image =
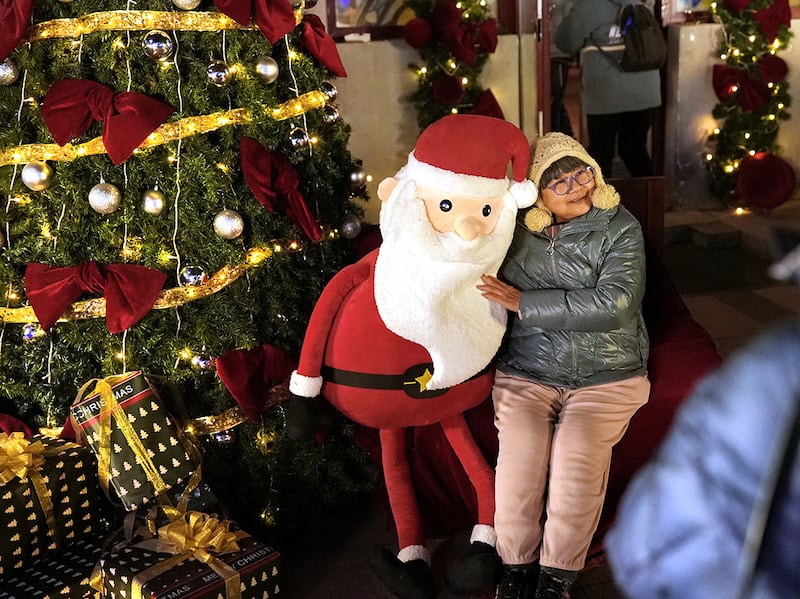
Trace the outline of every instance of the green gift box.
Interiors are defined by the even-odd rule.
[[[98,473],[101,485],[108,494],[111,489],[127,511],[134,510],[182,483],[186,483],[199,469],[199,457],[167,411],[142,372],[137,371],[90,381],[83,388],[71,408],[71,416],[76,430],[86,439],[98,458]],[[93,390],[83,395],[94,384]]]
[[[95,534],[108,525],[102,518],[110,516],[110,505],[99,489],[96,458],[90,450],[64,440],[39,436],[26,439],[22,433],[0,434],[0,579],[4,579],[24,567],[53,554],[60,549],[83,537]]]
[[[281,556],[276,550],[242,531],[227,532],[227,525],[232,524],[198,512],[188,512],[184,517],[199,522],[201,527],[211,522],[213,530],[202,531],[193,536],[192,532],[186,532],[186,520],[175,522],[159,529],[157,538],[136,542],[123,543],[105,552],[99,561],[93,581],[93,588],[100,591],[103,597],[120,599],[264,599],[280,597],[279,565]],[[227,536],[229,540],[219,543],[220,551],[198,545],[197,539],[219,539]],[[168,531],[175,526],[184,527],[177,532]],[[169,539],[178,539],[177,546],[169,543]],[[232,538],[235,544],[232,549],[228,544]],[[189,527],[197,532],[199,526]],[[226,528],[221,533],[220,526]]]
[[[94,568],[102,553],[102,539],[91,537],[73,542],[57,554],[16,572],[11,578],[0,582],[0,599],[99,599],[101,595],[90,586],[90,579]]]

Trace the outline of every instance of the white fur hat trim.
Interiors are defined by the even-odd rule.
[[[440,190],[445,190],[456,196],[464,196],[480,198],[491,198],[502,196],[508,188],[509,182],[508,178],[496,179],[450,171],[416,160],[413,150],[409,155],[408,162],[406,166],[406,174],[419,185],[427,186]]]

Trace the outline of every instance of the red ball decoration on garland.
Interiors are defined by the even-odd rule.
[[[425,18],[417,17],[410,20],[403,28],[403,36],[406,42],[413,48],[420,49],[428,45],[433,40],[433,27]]]
[[[736,189],[737,197],[751,207],[759,209],[772,209],[782,204],[792,197],[796,183],[796,175],[791,165],[781,157],[769,152],[760,152],[752,156],[745,158],[740,165]]]
[[[445,75],[438,78],[432,85],[432,93],[435,100],[444,106],[456,106],[464,94],[464,88],[459,78],[449,75]]]
[[[724,5],[731,11],[741,11],[745,9],[750,5],[752,0],[725,0]]]

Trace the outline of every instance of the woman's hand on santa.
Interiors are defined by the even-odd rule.
[[[497,303],[507,309],[516,313],[519,312],[521,293],[518,289],[501,281],[496,277],[484,274],[481,277],[482,284],[477,285],[478,290],[481,291],[482,296],[489,300]]]

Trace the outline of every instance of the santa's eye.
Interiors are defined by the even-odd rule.
[[[451,201],[448,199],[442,199],[439,204],[439,207],[442,212],[447,212],[451,211],[453,206]]]
[[[482,211],[483,216],[486,217],[490,216],[492,212],[492,206],[488,204],[483,206]]]

